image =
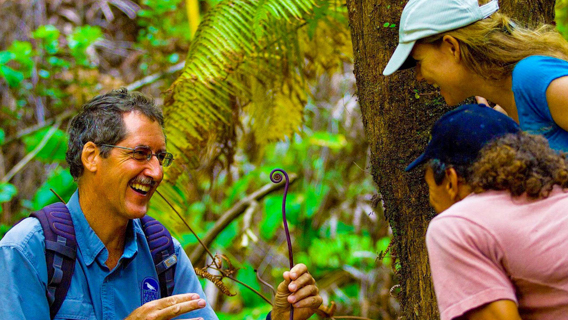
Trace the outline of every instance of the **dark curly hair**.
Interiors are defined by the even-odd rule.
[[[473,164],[470,185],[475,193],[480,193],[489,190],[507,190],[514,196],[519,196],[525,192],[531,198],[535,199],[548,197],[554,186],[558,185],[563,188],[568,188],[568,162],[564,153],[560,153],[550,148],[546,139],[539,135],[534,135],[521,132],[515,134],[509,134],[489,143],[481,150],[477,161]]]
[[[157,121],[163,128],[163,115],[161,109],[158,108],[152,98],[138,92],[130,92],[125,88],[121,88],[105,94],[97,96],[82,106],[81,110],[71,121],[68,131],[69,136],[68,149],[66,155],[66,160],[70,167],[70,172],[76,181],[83,173],[84,168],[82,163],[81,156],[84,145],[90,141],[99,146],[103,144],[115,145],[124,139],[126,135],[126,129],[123,119],[123,114],[135,111],[140,112],[153,121]],[[106,158],[110,153],[111,147],[101,147],[101,155]]]

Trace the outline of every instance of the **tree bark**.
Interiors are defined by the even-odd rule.
[[[431,280],[424,238],[428,223],[433,214],[428,202],[428,193],[421,169],[407,174],[403,169],[422,152],[427,143],[431,126],[442,114],[450,109],[444,102],[442,97],[429,86],[416,81],[412,70],[398,72],[388,77],[382,76],[382,72],[398,42],[398,24],[405,1],[371,0],[347,0],[355,61],[355,73],[361,110],[366,133],[371,149],[371,167],[373,178],[383,198],[385,209],[385,217],[393,231],[393,246],[397,260],[397,274],[401,289],[399,296],[401,304],[400,316],[404,319],[438,319],[439,315]],[[533,25],[540,22],[552,23],[554,16],[554,0],[503,0],[500,12],[507,14],[522,24]]]

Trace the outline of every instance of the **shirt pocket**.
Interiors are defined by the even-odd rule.
[[[59,320],[96,320],[94,310],[92,305],[88,303],[81,300],[65,299],[60,309],[56,315],[54,319]]]

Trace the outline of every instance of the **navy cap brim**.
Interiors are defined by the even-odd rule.
[[[427,154],[423,153],[409,165],[405,168],[406,173],[407,172],[411,170],[425,162],[427,159],[426,160],[426,155]]]

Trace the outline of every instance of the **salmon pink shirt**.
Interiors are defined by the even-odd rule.
[[[435,217],[429,225],[427,233],[427,244],[434,285],[442,320],[454,319],[473,309],[498,300],[510,300],[517,303],[522,320],[539,319],[568,319],[568,194],[556,186],[548,198],[539,200],[530,200],[525,196],[514,198],[506,191],[491,191],[478,194],[472,194]]]

